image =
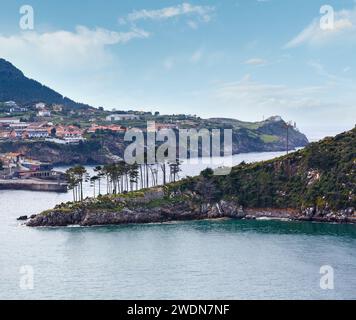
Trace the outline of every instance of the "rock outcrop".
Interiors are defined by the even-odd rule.
[[[167,197],[162,188],[156,188],[146,191],[145,193],[129,197],[122,195],[111,197],[110,202],[106,198],[107,208],[101,204],[104,202],[100,200],[87,199],[82,205],[69,204],[58,206],[52,210],[47,211],[35,216],[31,216],[26,225],[32,227],[61,227],[73,225],[86,226],[133,224],[156,223],[161,223],[173,221],[183,221],[226,218],[239,219],[270,219],[345,223],[356,223],[356,213],[353,207],[342,211],[336,212],[325,209],[321,210],[317,208],[306,208],[302,210],[266,208],[260,209],[245,209],[234,201],[230,201],[222,200],[216,203],[198,203],[195,193],[187,194],[171,194]],[[111,208],[113,204],[118,205],[116,208]]]
[[[55,227],[75,225],[84,226],[110,225],[129,224],[160,223],[174,221],[183,221],[226,218],[244,218],[244,213],[235,204],[222,201],[213,205],[205,204],[200,206],[188,201],[183,201],[171,203],[167,202],[156,206],[151,206],[152,201],[148,201],[143,198],[134,199],[129,201],[118,198],[114,201],[118,201],[124,206],[119,209],[99,209],[88,206],[70,209],[63,209],[59,208],[47,211],[33,217],[27,221],[26,225],[32,227],[38,227],[42,226],[51,227]]]

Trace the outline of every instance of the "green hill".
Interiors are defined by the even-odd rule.
[[[251,164],[241,164],[233,169],[228,176],[214,176],[212,170],[206,169],[199,177],[183,180],[173,187],[197,192],[204,201],[218,201],[222,199],[232,199],[245,207],[254,208],[294,208],[298,209],[308,207],[343,209],[356,206],[356,127],[352,130],[341,134],[333,138],[327,138],[319,142],[310,144],[304,149],[286,156],[268,161]]]
[[[0,58],[0,101],[7,101],[11,100],[23,105],[39,102],[43,102],[49,104],[61,104],[74,109],[86,108],[90,107],[88,105],[77,103],[66,97],[64,97],[60,94],[36,81],[28,78],[18,69],[9,62]]]

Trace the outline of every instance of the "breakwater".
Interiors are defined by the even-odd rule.
[[[30,191],[53,192],[64,193],[68,191],[67,183],[63,182],[53,181],[49,180],[33,179],[20,179],[18,180],[0,180],[0,190],[26,190]]]

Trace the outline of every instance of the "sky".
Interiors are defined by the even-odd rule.
[[[287,121],[292,120],[309,138],[314,139],[351,129],[355,126],[356,104],[356,0],[229,0],[212,1],[196,0],[133,0],[129,1],[69,0],[56,1],[34,0],[0,0],[0,56],[11,62],[28,76],[41,82],[76,101],[108,109],[158,111],[164,114],[195,114],[202,117],[228,117],[248,121],[258,121],[274,115],[280,115]],[[20,26],[20,9],[24,4],[33,7],[34,19],[34,30],[23,30]],[[334,10],[334,20],[332,26],[330,18],[326,22],[330,29],[325,29],[325,12],[321,13],[321,7],[327,4]]]

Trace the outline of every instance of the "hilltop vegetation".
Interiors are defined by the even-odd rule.
[[[249,164],[241,164],[233,169],[230,175],[221,177],[214,176],[212,170],[207,169],[198,177],[184,180],[171,187],[184,191],[191,190],[200,195],[203,201],[215,202],[221,199],[232,199],[245,207],[254,208],[303,208],[308,207],[342,209],[356,206],[356,129],[343,133],[333,138],[327,138],[317,143],[312,143],[302,150],[280,158],[264,162]]]

